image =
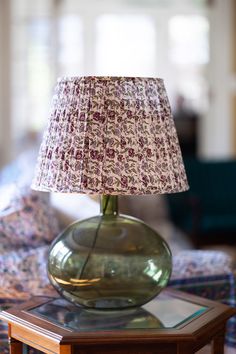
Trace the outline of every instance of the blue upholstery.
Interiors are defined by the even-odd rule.
[[[167,196],[167,199],[171,218],[174,223],[183,230],[194,237],[196,242],[199,244],[205,243],[209,235],[213,235],[214,242],[220,241],[220,236],[225,242],[228,234],[229,235],[228,242],[232,241],[232,236],[236,235],[236,189],[235,185],[236,179],[236,161],[232,160],[228,161],[208,161],[193,159],[185,159],[185,165],[190,187],[189,191],[178,194],[171,194]]]

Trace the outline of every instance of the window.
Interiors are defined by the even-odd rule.
[[[107,14],[98,16],[96,23],[96,73],[100,75],[143,76],[153,76],[153,72],[155,71],[155,46],[156,42],[155,33],[155,27],[151,17],[143,15],[133,15],[111,14]]]
[[[184,14],[177,15],[177,8],[169,6],[164,9],[159,5],[154,6],[152,10],[136,5],[130,7],[121,3],[110,7],[106,4],[103,8],[95,0],[88,12],[88,5],[72,0],[63,0],[59,1],[49,0],[32,1],[28,0],[12,0],[12,48],[11,71],[12,83],[12,114],[13,138],[18,141],[29,131],[40,131],[44,126],[48,116],[53,87],[58,76],[92,75],[133,76],[163,77],[173,106],[176,93],[186,97],[192,108],[204,110],[207,106],[208,85],[206,75],[206,66],[209,60],[209,24],[206,16],[194,14],[194,10]]]
[[[208,102],[207,91],[208,93],[208,84],[205,74],[207,65],[209,61],[209,23],[206,17],[198,15],[178,15],[170,18],[168,24],[169,46],[168,55],[171,69],[174,74],[172,77],[172,81],[174,94],[181,94],[187,99],[189,106],[202,113],[206,110]]]
[[[58,25],[59,48],[58,49],[58,76],[74,76],[83,75],[83,29],[82,22],[79,16],[75,15],[66,15],[59,18]]]
[[[209,47],[208,42],[209,24],[206,18],[202,16],[194,15],[180,15],[172,17],[169,21],[169,36],[170,40],[169,47],[169,57],[173,64],[180,65],[203,65],[209,63]]]
[[[21,1],[21,6],[16,6],[20,4],[16,0],[12,0],[12,24],[11,28],[12,36],[12,41],[11,45],[12,51],[11,65],[12,71],[11,75],[12,89],[12,102],[11,106],[13,127],[12,136],[17,143],[21,143],[26,134],[31,131],[39,131],[44,126],[48,116],[48,110],[50,101],[53,72],[52,67],[52,48],[51,37],[53,22],[49,14],[49,2],[42,1],[39,6],[35,8],[28,0]]]

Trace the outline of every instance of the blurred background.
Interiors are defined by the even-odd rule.
[[[196,247],[215,242],[231,244],[236,242],[236,158],[236,0],[37,0],[0,0],[0,167],[7,166],[0,174],[0,184],[9,183],[14,179],[18,182],[25,175],[31,183],[31,175],[35,162],[37,146],[41,139],[41,134],[49,116],[50,104],[57,77],[64,76],[95,75],[160,77],[164,79],[170,101],[181,146],[191,191],[166,196],[169,219],[180,229],[189,235]],[[28,155],[25,151],[34,151],[34,156]],[[59,201],[58,206],[67,205]],[[150,200],[146,199],[150,210]],[[147,209],[141,205],[139,209]]]
[[[49,114],[50,102],[57,77],[75,75],[111,75],[164,77],[176,123],[183,152],[206,158],[228,159],[236,156],[236,27],[235,22],[236,0],[52,0],[0,0],[0,167],[7,163],[36,138],[45,125]]]
[[[35,245],[47,235],[46,229],[53,229],[50,205],[57,211],[60,229],[77,219],[82,219],[98,213],[99,203],[85,195],[52,193],[50,203],[32,203],[34,195],[30,188],[37,151],[45,125],[49,116],[50,104],[57,78],[63,76],[99,75],[160,77],[164,79],[177,129],[190,187],[188,192],[159,196],[120,197],[120,211],[141,218],[160,233],[168,243],[174,256],[184,249],[201,248],[219,248],[231,254],[236,270],[236,44],[236,0],[0,0],[0,224],[1,228],[0,259],[6,252],[4,242],[22,250],[16,258],[11,250],[1,263],[4,267],[0,268],[2,295],[5,288],[8,299],[11,290],[14,298],[20,298],[21,290],[32,292],[27,270],[35,276],[33,283],[38,295],[36,276],[43,268],[38,266],[43,258]],[[203,255],[196,258],[190,253],[189,259],[180,254],[181,280],[183,272],[205,275],[207,279],[186,287],[187,291],[200,284],[196,294],[206,296],[212,293],[215,297],[235,306],[234,280],[230,273],[209,283],[210,275],[219,271],[226,272],[224,263],[219,263],[215,269],[218,258]],[[23,250],[27,242],[27,250],[36,247],[35,258]],[[236,346],[235,330],[231,324],[232,342]],[[15,242],[24,238],[23,246]],[[200,262],[200,273],[195,265]]]

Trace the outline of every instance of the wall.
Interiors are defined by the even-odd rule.
[[[234,146],[233,144],[234,152],[234,156],[236,156],[236,1],[233,1],[233,7],[232,16],[233,14],[232,38],[231,42],[232,48],[232,71],[233,73],[232,78],[232,82],[231,86],[232,90],[231,100],[232,106],[232,118],[233,130],[232,128],[233,134],[233,138]]]
[[[11,146],[11,127],[10,120],[11,122],[10,105],[10,93],[11,89],[10,76],[10,50],[11,52],[10,43],[10,0],[0,0],[0,46],[1,50],[0,61],[0,166],[7,162],[10,158]]]
[[[201,148],[200,155],[206,158],[231,158],[236,155],[233,146],[236,139],[236,133],[233,137],[233,115],[231,101],[233,72],[232,71],[232,59],[233,53],[232,49],[233,27],[233,8],[234,0],[214,0],[209,14],[210,26],[210,55],[211,59],[208,71],[208,75],[210,87],[210,104],[208,113],[202,122],[200,130]]]

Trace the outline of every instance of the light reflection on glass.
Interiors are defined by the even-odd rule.
[[[207,308],[194,303],[171,297],[165,294],[161,293],[158,297],[141,307],[132,308],[127,310],[112,311],[92,310],[73,305],[73,304],[63,299],[56,299],[50,300],[46,303],[28,311],[35,315],[45,319],[55,324],[77,331],[87,331],[91,330],[96,331],[107,329],[107,330],[124,329],[132,329],[139,328],[148,329],[174,328],[183,323],[199,315],[207,310]]]

